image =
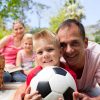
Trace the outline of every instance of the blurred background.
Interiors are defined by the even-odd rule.
[[[33,34],[39,30],[47,28],[55,33],[57,28],[62,21],[69,18],[74,18],[80,21],[84,25],[86,32],[86,34],[89,39],[98,43],[100,43],[100,12],[99,14],[100,5],[99,7],[100,1],[98,0],[0,0],[0,39],[6,35],[12,34],[11,33],[13,20],[20,19],[25,23],[26,29],[27,32],[31,32]]]

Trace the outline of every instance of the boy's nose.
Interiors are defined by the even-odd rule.
[[[45,51],[43,54],[44,57],[48,57],[49,53],[48,55],[48,52]]]

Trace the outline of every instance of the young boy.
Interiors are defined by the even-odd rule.
[[[74,72],[70,70],[68,66],[60,62],[61,54],[60,45],[59,41],[58,41],[53,33],[46,30],[43,31],[39,32],[33,35],[33,46],[35,54],[36,55],[35,58],[36,63],[38,66],[33,69],[28,76],[25,84],[23,87],[23,91],[25,91],[26,88],[28,88],[30,84],[31,79],[40,71],[45,67],[49,65],[50,66],[57,66],[61,67],[70,72],[70,73],[73,77],[75,80],[76,76]],[[24,92],[24,100],[34,99],[35,100],[41,100],[41,96],[42,95],[38,94],[38,91],[34,91],[34,93],[30,94],[29,93],[29,88],[28,91],[27,89],[25,94]],[[21,97],[19,92],[19,95],[17,95],[17,91],[18,92],[17,90],[16,95],[14,99],[15,100],[16,96],[17,97],[19,97],[21,98],[17,98],[16,100],[22,100]]]

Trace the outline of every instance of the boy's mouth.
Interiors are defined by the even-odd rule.
[[[50,63],[54,60],[50,60],[49,61],[45,61],[42,63]]]

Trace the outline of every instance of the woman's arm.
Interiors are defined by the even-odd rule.
[[[9,40],[9,36],[6,36],[0,40],[0,49],[4,47],[8,42]]]

